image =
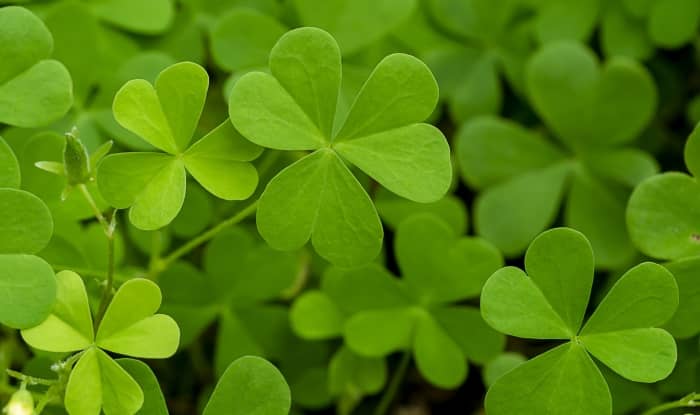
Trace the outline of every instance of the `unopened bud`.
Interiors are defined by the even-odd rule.
[[[20,389],[12,395],[10,400],[3,410],[3,413],[7,415],[34,415],[34,401],[30,392],[25,389]]]
[[[90,179],[90,164],[87,150],[77,136],[77,129],[74,127],[71,132],[65,134],[66,141],[64,149],[63,159],[66,177],[70,186],[87,183]]]

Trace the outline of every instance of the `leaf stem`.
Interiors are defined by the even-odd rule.
[[[170,266],[174,262],[181,257],[187,254],[200,245],[211,239],[223,230],[240,222],[251,215],[257,210],[258,200],[256,200],[227,219],[222,221],[208,230],[193,238],[178,248],[162,259],[155,261],[147,277],[153,279]]]
[[[700,393],[691,393],[678,400],[665,403],[649,409],[641,414],[643,415],[655,415],[672,409],[690,407],[700,407]]]
[[[411,350],[406,350],[403,354],[399,363],[381,399],[374,412],[374,415],[383,415],[387,414],[393,402],[395,401],[398,390],[402,383],[410,363],[411,359]]]
[[[6,369],[6,373],[11,377],[17,379],[30,385],[37,385],[52,386],[58,382],[55,380],[41,378],[30,376],[14,370],[10,369]]]
[[[109,228],[109,224],[100,210],[97,205],[85,184],[79,184],[78,187],[81,192],[93,211],[94,215],[105,230],[106,233]]]

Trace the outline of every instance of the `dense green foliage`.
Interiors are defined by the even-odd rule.
[[[700,130],[700,0],[0,0],[0,402],[6,415],[230,415],[372,414],[605,415],[685,413],[700,404]]]

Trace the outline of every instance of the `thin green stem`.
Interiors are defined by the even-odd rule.
[[[30,376],[14,370],[10,369],[6,369],[7,374],[11,377],[17,379],[30,385],[37,385],[52,386],[58,382],[55,380],[41,378]]]
[[[254,213],[257,209],[258,201],[256,200],[229,218],[224,220],[208,230],[193,238],[178,248],[165,257],[156,262],[149,273],[148,277],[152,279],[156,278],[159,274],[169,267],[173,262],[192,251],[197,247],[211,239],[223,230],[240,222]]]
[[[94,215],[105,230],[106,234],[110,226],[106,219],[97,205],[85,184],[79,184],[78,187],[93,211]]]
[[[665,403],[649,409],[641,414],[644,415],[654,415],[659,414],[672,409],[683,408],[696,407],[700,407],[700,393],[691,393],[678,400]]]
[[[57,397],[56,385],[52,385],[47,391],[38,402],[36,406],[34,411],[34,415],[40,415],[44,409],[53,398]]]
[[[411,350],[406,350],[403,354],[386,390],[374,412],[374,415],[383,415],[387,414],[392,405],[395,400],[396,396],[405,376],[411,360]]]

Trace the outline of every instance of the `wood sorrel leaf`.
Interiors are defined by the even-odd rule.
[[[105,0],[92,4],[93,11],[103,20],[113,25],[128,31],[144,34],[156,34],[161,33],[169,27],[174,17],[175,11],[174,1],[170,0],[154,0],[145,3],[139,0]]]
[[[18,6],[8,6],[0,9],[0,44],[5,45],[0,52],[0,62],[4,62],[0,70],[0,122],[21,127],[36,127],[45,125],[60,118],[68,111],[73,101],[71,77],[66,68],[59,61],[46,59],[52,54],[53,40],[50,33],[42,21],[28,10]]]
[[[689,0],[661,0],[663,1],[653,2],[653,6],[649,9],[648,29],[649,35],[656,44],[669,48],[676,48],[690,41],[693,37],[697,30],[700,17],[700,4]]]
[[[416,58],[401,54],[390,55],[379,63],[361,89],[345,121],[336,112],[341,75],[340,53],[336,41],[327,33],[317,28],[301,28],[289,32],[280,39],[269,55],[271,75],[260,72],[247,73],[234,85],[229,102],[229,113],[234,126],[247,138],[258,145],[283,150],[318,150],[283,171],[270,182],[261,197],[257,216],[258,230],[271,246],[284,250],[297,249],[310,239],[321,256],[334,263],[347,266],[365,264],[378,254],[383,235],[377,214],[369,198],[345,165],[344,160],[353,163],[391,191],[414,201],[430,202],[439,200],[448,189],[451,179],[449,148],[441,133],[433,128],[419,123],[432,112],[437,100],[437,85],[428,68]],[[411,150],[412,146],[403,145],[409,140],[419,142],[420,151]],[[421,175],[406,166],[422,166]],[[300,194],[291,195],[292,189],[304,189]],[[289,223],[290,214],[299,220]]]
[[[33,255],[13,254],[0,254],[0,294],[0,322],[9,327],[19,329],[27,328],[36,326],[47,318],[56,300],[56,279],[51,266],[42,259]]]
[[[379,190],[374,197],[374,201],[376,208],[385,224],[391,228],[395,229],[405,220],[415,215],[427,213],[435,215],[447,223],[453,230],[459,234],[466,233],[468,226],[467,220],[468,214],[467,209],[462,200],[452,195],[448,195],[436,202],[430,203],[423,203],[415,202],[398,197],[385,190]]]
[[[245,356],[231,363],[222,376],[216,386],[213,393],[204,410],[203,415],[229,414],[234,415],[287,415],[291,405],[291,399],[289,387],[278,369],[262,358],[250,356]]]
[[[515,368],[498,379],[487,392],[485,406],[490,415],[500,415],[521,413],[551,415],[564,413],[573,415],[612,414],[612,403],[608,387],[600,371],[582,347],[574,343],[567,343],[551,350]]]
[[[431,383],[442,388],[455,388],[464,380],[468,372],[468,368],[461,349],[439,324],[430,317],[426,316],[418,319],[415,330],[415,337],[413,347],[413,351],[417,365],[420,371],[425,374]]]
[[[133,279],[124,283],[119,289],[110,303],[101,322],[96,335],[95,344],[100,347],[113,352],[136,357],[149,358],[166,358],[175,353],[179,344],[179,330],[174,320],[163,314],[154,314],[160,306],[162,297],[159,287],[148,279]]]
[[[39,198],[26,191],[8,188],[0,188],[0,254],[24,253],[29,254],[37,253],[47,245],[53,232],[53,220],[48,208]]]
[[[82,350],[90,346],[94,340],[93,324],[86,291],[81,276],[71,271],[61,271],[56,276],[56,301],[49,317],[38,326],[21,331],[22,338],[31,346],[38,349],[53,352],[72,352]]]
[[[71,372],[65,392],[64,405],[69,413],[75,415],[99,415],[102,409],[105,415],[135,415],[144,403],[144,395],[142,389],[129,373],[104,352],[96,347],[91,347],[85,351]]]
[[[700,311],[700,287],[696,282],[696,276],[700,268],[700,257],[692,257],[671,262],[664,265],[674,276],[678,285],[679,295],[678,309],[671,319],[667,322],[664,328],[670,332],[675,338],[688,338],[700,332],[700,323],[696,317]]]

